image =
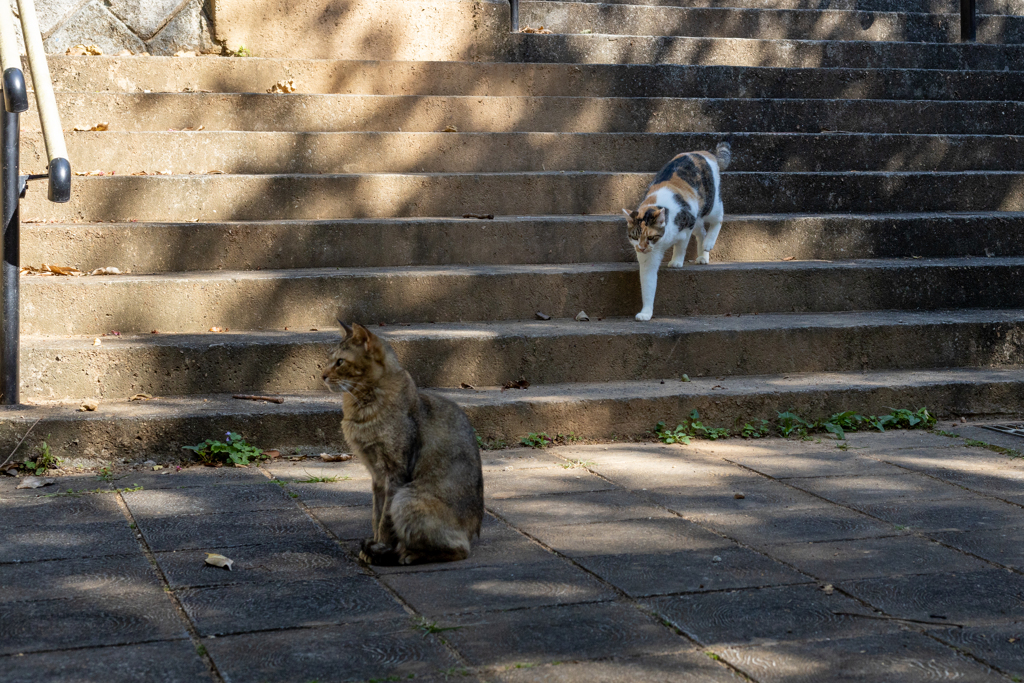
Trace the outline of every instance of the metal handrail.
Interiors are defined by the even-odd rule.
[[[961,42],[976,42],[976,0],[960,0],[961,16],[960,22],[961,34]]]
[[[510,5],[511,25],[511,29],[513,33],[518,33],[519,29],[519,4],[518,0],[509,0]]]
[[[0,204],[3,218],[2,257],[0,271],[2,330],[0,334],[0,404],[14,405],[19,403],[20,289],[20,198],[24,196],[29,176],[20,175],[20,114],[28,109],[27,93],[15,32],[13,15],[9,2],[0,1],[0,62],[3,68],[2,80],[4,107],[0,114]],[[18,0],[19,12],[48,159],[48,199],[55,202],[70,201],[71,170],[44,49],[32,0]]]

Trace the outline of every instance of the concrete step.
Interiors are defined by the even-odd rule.
[[[69,158],[87,166],[78,170],[100,169],[122,175],[140,172],[203,173],[216,169],[230,174],[445,173],[553,171],[607,171],[656,172],[671,157],[683,150],[713,149],[722,138],[722,134],[558,133],[291,133],[202,131],[186,133],[109,131],[72,133],[68,138]],[[734,158],[729,171],[921,171],[1024,170],[1024,137],[861,134],[809,134],[745,133],[730,135]],[[23,135],[22,172],[43,173],[48,162],[40,133]]]
[[[66,95],[75,93],[81,102],[101,99],[104,93],[128,94],[201,92],[195,102],[216,102],[216,96],[242,93],[261,94],[283,77],[294,81],[296,93],[271,95],[264,99],[280,100],[299,110],[306,94],[454,96],[694,97],[917,99],[1019,101],[1024,83],[1024,72],[891,69],[793,69],[769,67],[677,65],[555,64],[478,62],[418,62],[270,60],[245,59],[227,60],[212,58],[137,58],[133,61],[96,57],[97,62],[64,64],[56,57],[53,69],[57,90]]]
[[[584,309],[593,319],[632,316],[640,309],[640,288],[636,263],[329,269],[207,272],[67,278],[23,277],[21,331],[33,335],[99,335],[114,330],[126,335],[151,332],[203,334],[213,327],[246,330],[286,330],[331,329],[340,319],[380,323],[530,320],[538,310],[554,318],[569,319]],[[1018,285],[1024,278],[1024,257],[1007,258],[820,262],[721,263],[664,270],[659,277],[657,308],[659,316],[734,315],[759,313],[994,308],[1024,308],[1024,293]],[[733,238],[723,233],[723,242]]]
[[[958,42],[960,33],[960,14],[893,12],[872,12],[824,9],[804,10],[721,7],[682,7],[637,5],[617,3],[602,4],[590,2],[559,2],[545,0],[520,2],[520,25],[544,26],[556,33],[574,34],[589,31],[599,34],[638,35],[665,35],[775,39],[855,40],[921,42]],[[980,15],[977,21],[978,40],[989,43],[1018,44],[1024,42],[1024,17],[1009,15]]]
[[[44,223],[22,224],[21,263],[37,266],[42,263],[73,266],[85,271],[110,266],[134,273],[305,268],[373,268],[399,266],[554,264],[597,262],[635,262],[635,256],[624,235],[624,219],[619,215],[497,217],[492,220],[427,218],[317,221],[268,221],[204,223],[106,223],[67,225]],[[714,254],[715,261],[743,261],[923,257],[1024,256],[1024,213],[984,213],[728,215]]]
[[[670,7],[709,8],[736,8],[790,10],[855,10],[865,12],[957,13],[961,10],[957,0],[574,0],[582,3]],[[976,3],[978,14],[1001,14],[1024,15],[1024,2],[1020,0],[980,0]],[[540,3],[546,0],[533,0]],[[554,3],[562,0],[549,0]]]
[[[849,99],[759,99],[751,97],[717,99],[644,97],[583,97],[325,96],[213,95],[161,94],[84,96],[63,94],[58,96],[66,130],[108,122],[111,131],[161,131],[190,129],[302,133],[367,131],[388,132],[440,132],[452,125],[460,132],[591,132],[612,133],[641,132],[817,132],[828,131],[879,133],[1024,135],[1024,103],[1007,101],[874,100],[857,98],[852,85]],[[23,130],[39,131],[38,121],[26,115]]]
[[[183,221],[303,219],[429,216],[461,216],[467,214],[526,215],[609,214],[638,203],[652,177],[649,173],[545,172],[537,173],[479,174],[249,175],[227,175],[75,177],[69,204],[49,203],[41,190],[31,191],[21,203],[22,219],[28,221],[80,222]],[[739,213],[973,211],[1024,211],[1024,175],[1020,172],[971,172],[727,173],[723,177],[722,199],[727,209]]]
[[[766,40],[747,38],[573,34],[515,34],[513,55],[516,61],[527,62],[608,64],[682,64],[729,66],[803,68],[863,68],[888,69],[899,67],[915,69],[962,70],[1019,70],[1024,54],[1024,46],[999,44],[925,43],[817,40]]]
[[[953,367],[998,367],[1020,363],[1024,333],[1024,309],[952,311],[891,311],[774,314],[661,318],[643,324],[629,318],[586,322],[570,320],[419,324],[373,328],[393,345],[404,366],[421,386],[499,386],[522,377],[535,384],[637,380],[688,375],[695,376]],[[313,391],[321,387],[320,372],[338,333],[318,330],[305,332],[277,331],[106,336],[97,347],[91,337],[23,336],[21,354],[21,392],[26,399],[56,400],[68,397],[95,396],[124,399],[141,392],[157,395],[179,395],[195,393]]]
[[[462,405],[480,436],[488,443],[503,441],[510,446],[531,432],[546,432],[551,435],[573,433],[587,440],[628,439],[648,436],[658,420],[676,424],[697,408],[705,424],[739,430],[744,423],[776,418],[779,412],[789,410],[814,419],[850,409],[865,414],[886,414],[894,408],[927,408],[940,417],[1013,415],[1024,412],[1024,375],[1019,367],[963,368],[841,373],[812,373],[720,378],[696,378],[685,384],[672,375],[663,380],[547,385],[532,385],[528,390],[434,390]],[[78,402],[11,407],[0,413],[0,448],[10,453],[34,423],[33,433],[15,454],[17,459],[30,455],[45,437],[55,455],[85,464],[101,465],[141,456],[177,459],[188,454],[180,449],[228,431],[238,432],[260,447],[318,446],[338,450],[347,449],[340,431],[341,395],[319,392],[284,394],[282,405],[236,400],[229,394],[160,397],[150,401],[102,400],[96,412],[78,412]]]

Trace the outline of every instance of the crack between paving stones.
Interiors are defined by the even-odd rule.
[[[140,645],[181,642],[187,638],[172,639],[164,638],[166,639],[152,639],[142,640],[106,645],[75,646],[38,650],[34,650],[30,652],[15,653],[0,655],[0,661],[12,658],[33,655],[38,655],[54,653],[73,652],[84,652],[118,648]]]
[[[143,554],[157,575],[165,593],[171,601],[180,618],[183,623],[197,654],[203,662],[213,680],[223,683],[224,679],[202,641],[198,631],[186,612],[177,595],[171,587],[153,552],[150,548],[125,501],[121,491],[115,489],[117,504],[133,532]]]
[[[377,584],[399,604],[411,617],[415,616],[425,621],[426,617],[418,612],[398,593],[385,582],[379,574],[373,571],[371,566],[365,564],[358,557],[345,543],[315,516],[305,502],[296,497],[292,499],[294,503],[311,521],[316,527],[320,529],[340,547],[349,557],[353,559],[363,575],[373,578]],[[430,636],[444,648],[463,668],[473,671],[477,670],[460,652],[445,639],[436,633],[427,633],[424,637]],[[271,473],[259,466],[257,470],[270,481],[276,484],[283,482],[283,488],[290,490],[291,482],[278,479]]]

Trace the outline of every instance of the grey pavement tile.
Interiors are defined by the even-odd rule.
[[[1001,569],[989,569],[981,571],[953,574],[932,574],[904,577],[892,577],[837,583],[842,589],[892,616],[940,624],[967,626],[999,626],[1024,620],[1024,577]]]
[[[930,473],[935,470],[955,470],[965,472],[973,472],[991,469],[999,469],[1016,466],[1017,461],[1006,456],[983,448],[967,447],[959,444],[951,447],[891,452],[880,451],[871,453],[871,456],[912,471]]]
[[[780,479],[813,477],[852,476],[874,475],[883,476],[904,473],[900,468],[860,454],[852,449],[844,451],[834,447],[826,451],[794,454],[786,453],[777,453],[769,455],[739,452],[728,457],[729,461],[742,465],[765,475]]]
[[[169,597],[163,591],[122,593],[110,590],[79,597],[0,604],[0,655],[96,646],[130,644],[150,641],[188,638],[185,628]]]
[[[294,495],[306,505],[311,508],[339,506],[367,506],[372,504],[371,483],[369,479],[349,479],[332,482],[298,483],[302,480],[290,482],[287,491]]]
[[[150,548],[153,552],[193,549],[227,548],[241,546],[287,542],[295,543],[325,538],[326,534],[318,527],[299,509],[292,510],[266,511],[236,514],[191,515],[179,517],[152,517],[138,520],[138,526]]]
[[[823,581],[834,581],[914,574],[978,571],[990,567],[986,563],[931,541],[914,536],[902,534],[890,537],[777,545],[770,548],[770,555]]]
[[[137,548],[136,554],[50,561],[0,564],[0,603],[106,595],[114,597],[131,593],[143,593],[162,594],[163,590],[157,572]]]
[[[693,594],[652,599],[643,601],[702,645],[715,648],[763,643],[832,639],[898,631],[899,623],[851,615],[873,616],[875,612],[836,591],[828,594],[817,585],[798,585]]]
[[[1019,570],[1024,570],[1024,545],[1021,541],[1024,536],[1024,523],[1020,526],[988,530],[930,532],[929,536],[946,544],[990,561]]]
[[[881,432],[874,430],[866,430],[847,433],[847,440],[850,446],[865,447],[872,451],[883,452],[901,451],[911,449],[939,449],[958,445],[958,441],[937,433],[919,429],[913,430],[900,429]]]
[[[625,519],[667,517],[673,516],[656,506],[645,503],[641,499],[626,491],[617,489],[609,491],[491,500],[488,506],[515,526],[528,530],[556,525],[571,525]]]
[[[0,501],[0,532],[40,523],[44,519],[48,525],[63,524],[77,524],[99,522],[123,522],[125,519],[117,503],[116,496],[111,493],[96,493],[98,494],[69,495]]]
[[[796,641],[730,648],[720,651],[721,656],[760,683],[920,683],[929,683],[939,680],[958,680],[985,683],[1008,680],[990,669],[919,633],[904,631],[886,634],[828,640]]]
[[[664,446],[657,450],[611,456],[596,453],[591,459],[592,469],[620,486],[636,490],[659,488],[685,487],[702,482],[713,482],[721,477],[751,475],[740,467],[716,457],[692,454],[677,447]]]
[[[633,607],[617,603],[595,603],[591,604],[536,608],[481,615],[466,615],[439,620],[438,625],[444,627],[453,626],[458,628],[444,633],[444,637],[474,666],[503,666],[610,657],[626,657],[650,654],[665,654],[691,650],[692,646],[672,631]]]
[[[321,507],[311,508],[310,512],[333,534],[340,540],[359,540],[370,537],[372,533],[372,509],[370,505],[364,506],[351,506]]]
[[[545,561],[473,568],[454,568],[448,571],[395,574],[385,576],[383,580],[418,612],[431,617],[468,612],[503,610],[614,599],[617,594],[589,575],[561,559],[551,557]]]
[[[693,518],[703,518],[710,515],[733,512],[755,512],[762,509],[776,509],[783,507],[815,506],[821,504],[821,500],[805,492],[793,488],[785,483],[751,473],[744,473],[706,480],[699,480],[676,487],[657,487],[646,491],[641,494],[682,515]]]
[[[295,503],[282,491],[280,486],[265,480],[252,485],[212,486],[189,488],[133,491],[122,493],[123,498],[136,521],[146,517],[158,517],[224,513],[242,514],[265,510],[294,509]]]
[[[0,563],[52,560],[110,555],[123,555],[142,552],[126,520],[107,522],[54,523],[43,516],[33,521],[26,521],[25,526],[0,530]]]
[[[758,509],[750,512],[728,512],[713,514],[692,513],[692,517],[701,523],[724,535],[756,548],[770,548],[778,544],[877,537],[892,535],[894,530],[892,525],[838,506],[822,503],[818,505]]]
[[[951,468],[938,468],[929,470],[928,474],[969,490],[1005,500],[1024,506],[1024,468],[1004,466],[1000,467],[990,466],[983,466],[966,470]]]
[[[1024,677],[1024,621],[1019,620],[1013,623],[983,627],[956,628],[940,630],[929,630],[930,634],[1013,676]]]
[[[267,478],[255,467],[245,468],[192,466],[179,469],[173,465],[165,469],[154,471],[148,469],[114,474],[110,484],[120,489],[142,486],[144,490],[203,487],[217,485],[254,484],[266,482]]]
[[[111,484],[102,480],[91,474],[81,474],[83,475],[53,476],[55,483],[36,489],[17,489],[17,485],[22,481],[21,477],[0,476],[0,505],[7,500],[33,499],[58,494],[66,494],[97,490],[112,490]]]
[[[328,625],[402,616],[407,613],[373,578],[365,575],[349,575],[330,580],[292,580],[180,589],[175,592],[199,633],[204,636]]]
[[[59,681],[63,683],[93,683],[100,681],[107,683],[190,683],[212,679],[205,665],[189,640],[172,641],[32,654],[5,658],[1,663],[4,683],[40,683],[46,681]]]
[[[862,509],[867,505],[900,501],[914,502],[924,500],[935,500],[961,497],[966,493],[959,487],[925,476],[898,470],[887,475],[877,474],[861,476],[797,479],[787,482],[794,486],[834,502]]]
[[[204,644],[224,678],[235,683],[294,683],[298,681],[318,681],[322,683],[336,683],[345,681],[388,680],[407,679],[411,674],[418,680],[458,666],[458,662],[436,638],[425,636],[413,627],[409,617],[394,620],[305,629],[258,633],[203,639]]]
[[[514,448],[509,450],[491,451],[481,451],[481,461],[485,479],[489,473],[496,471],[504,471],[538,468],[546,468],[563,463],[564,459],[556,455],[561,449]]]
[[[558,467],[490,472],[484,476],[485,496],[487,500],[555,494],[610,490],[618,487],[589,472],[583,467],[562,468]]]
[[[419,564],[400,567],[374,566],[374,572],[381,574],[412,573],[420,571],[441,571],[451,569],[462,569],[472,567],[499,566],[542,562],[555,558],[553,554],[534,541],[490,515],[485,515],[481,525],[481,535],[472,541],[470,557],[462,561],[446,563]],[[366,529],[370,528],[367,521]]]
[[[255,583],[293,579],[322,579],[356,575],[362,572],[347,550],[332,540],[295,542],[228,548],[211,548],[207,550],[188,550],[156,553],[155,557],[171,588],[179,587]],[[231,571],[205,564],[206,552],[216,552],[227,555],[233,562]]]
[[[622,683],[628,681],[651,683],[736,683],[745,680],[723,664],[714,661],[703,652],[692,650],[671,655],[603,659],[599,661],[575,661],[553,664],[512,668],[495,676],[493,680],[499,683]]]
[[[366,467],[356,458],[347,461],[331,463],[323,462],[318,459],[310,459],[299,461],[285,461],[277,460],[261,468],[275,478],[284,481],[290,481],[307,480],[315,477],[360,479],[370,481],[370,474]]]
[[[965,492],[962,497],[939,500],[906,501],[887,504],[865,504],[857,506],[866,513],[896,525],[924,532],[961,530],[986,530],[1008,528],[1019,528],[1024,525],[1024,508],[999,501],[988,499]]]
[[[767,557],[707,531],[684,519],[659,519],[650,520],[629,520],[569,527],[555,527],[537,532],[541,540],[626,593],[637,596],[806,582],[808,578]]]

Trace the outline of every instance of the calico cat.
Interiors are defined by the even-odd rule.
[[[627,235],[636,252],[639,263],[643,308],[636,316],[637,321],[651,320],[657,282],[657,271],[666,253],[673,249],[669,267],[683,267],[687,245],[692,234],[697,240],[697,264],[707,264],[721,227],[724,211],[719,192],[721,171],[726,169],[731,160],[731,148],[728,142],[718,143],[715,155],[705,151],[683,153],[676,156],[663,167],[655,177],[637,211],[623,210],[627,217]]]
[[[469,556],[471,538],[479,536],[484,507],[481,461],[474,431],[465,414],[453,401],[418,390],[410,374],[401,367],[391,346],[359,324],[347,325],[342,321],[343,336],[322,376],[329,390],[344,392],[342,428],[347,442],[371,473],[373,505],[372,515],[373,535],[362,543],[361,560],[374,564],[405,564],[462,560]]]

